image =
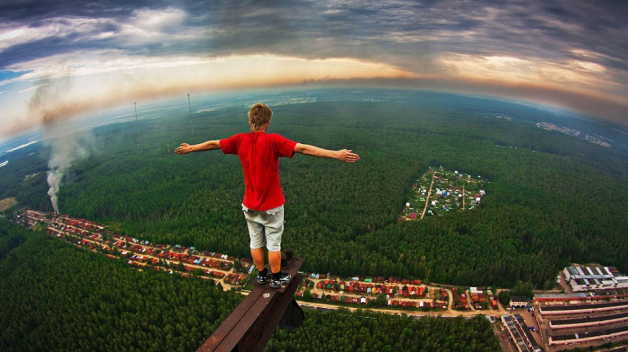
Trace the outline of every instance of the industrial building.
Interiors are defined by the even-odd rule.
[[[628,276],[622,274],[614,267],[590,266],[573,265],[564,269],[564,274],[566,281],[571,287],[574,292],[594,290],[604,290],[611,289],[628,288]]]
[[[519,352],[540,352],[542,350],[531,334],[522,316],[516,313],[514,317],[508,314],[504,314],[502,317],[502,323],[511,338],[514,342],[516,347]]]
[[[549,320],[549,327],[555,330],[559,329],[580,328],[586,328],[590,327],[608,325],[628,321],[628,312],[623,312],[621,313],[603,316],[585,316],[577,318],[556,320]]]
[[[584,332],[550,336],[549,341],[550,346],[565,345],[581,343],[587,343],[606,340],[615,337],[623,336],[628,334],[628,327],[624,326],[598,331],[584,331]]]
[[[607,302],[595,304],[566,305],[539,306],[539,312],[543,315],[565,315],[576,314],[597,313],[620,310],[628,309],[628,301],[622,300],[624,301]]]

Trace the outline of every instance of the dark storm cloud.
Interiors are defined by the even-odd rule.
[[[53,54],[65,53],[80,50],[98,49],[102,48],[102,43],[90,42],[82,43],[77,35],[72,35],[62,38],[56,37],[52,37],[23,44],[16,45],[0,53],[0,62],[6,67],[20,62],[33,60]],[[68,44],[68,39],[73,39],[77,41]]]
[[[327,57],[332,50],[339,57],[347,56],[368,59],[389,57],[396,63],[412,68],[412,57],[430,55],[421,51],[427,42],[432,50],[479,54],[495,53],[532,55],[536,57],[552,57],[558,55],[569,55],[568,50],[574,45],[603,53],[609,57],[603,63],[625,70],[626,52],[622,44],[626,39],[625,20],[628,7],[619,1],[574,2],[570,1],[464,1],[452,0],[423,2],[415,1],[230,1],[108,1],[98,2],[68,1],[31,1],[3,3],[0,7],[0,21],[12,23],[26,23],[30,26],[37,26],[39,21],[51,18],[100,18],[112,20],[93,30],[117,33],[120,25],[138,9],[176,7],[188,13],[183,26],[192,29],[207,29],[205,36],[178,40],[173,44],[182,50],[213,55],[267,51],[310,58]],[[28,58],[75,50],[81,46],[89,45],[120,49],[133,53],[143,51],[142,42],[136,47],[120,41],[89,37],[84,40],[64,37],[61,43],[53,40],[24,43],[25,47],[1,52],[0,59],[4,65]],[[155,55],[161,54],[157,47],[153,49]]]
[[[542,57],[549,57],[568,54],[569,50],[576,47],[601,53],[626,61],[626,20],[628,13],[628,4],[612,1],[580,2],[558,0],[560,1],[538,1],[510,2],[500,5],[493,5],[491,1],[480,7],[485,9],[492,8],[500,11],[499,15],[490,21],[486,20],[482,26],[484,33],[478,40],[480,50],[498,51],[497,44],[503,45],[502,50]],[[604,63],[613,65],[612,60]]]
[[[163,2],[159,1],[144,1],[138,0],[130,1],[118,0],[96,1],[91,2],[78,0],[64,0],[52,1],[30,0],[22,0],[14,1],[8,0],[0,3],[0,18],[3,22],[10,21],[33,21],[53,17],[75,16],[96,17],[111,17],[127,15],[135,9],[140,7],[155,6],[163,6]]]
[[[108,1],[88,3],[81,1],[17,1],[0,4],[0,21],[10,28],[22,26],[35,29],[61,25],[65,22],[78,19],[99,19],[101,23],[93,23],[89,31],[77,29],[77,33],[53,33],[42,39],[36,39],[14,45],[0,52],[0,61],[3,68],[18,62],[80,50],[102,48],[123,50],[131,54],[146,54],[161,55],[172,54],[173,47],[186,53],[205,53],[213,55],[225,55],[244,52],[257,52],[270,44],[279,43],[286,37],[289,41],[299,29],[300,23],[290,21],[297,17],[290,14],[288,8],[299,9],[290,3],[245,1],[185,1],[179,2],[157,1]],[[187,15],[181,29],[206,30],[206,36],[183,39],[172,39],[167,42],[152,43],[146,41],[135,43],[122,40],[115,35],[122,33],[122,26],[132,19],[135,11],[144,9],[161,10],[174,7],[183,9]],[[113,33],[110,37],[98,37],[98,33]]]

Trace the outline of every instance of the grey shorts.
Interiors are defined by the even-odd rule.
[[[281,240],[284,229],[284,209],[283,205],[266,211],[258,211],[247,208],[243,205],[242,206],[243,212],[246,219],[250,237],[250,248],[255,249],[260,248],[265,245],[269,251],[277,252],[281,250]]]

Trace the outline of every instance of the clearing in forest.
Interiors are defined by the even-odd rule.
[[[16,198],[12,197],[11,198],[7,198],[0,200],[0,212],[4,211],[12,207],[17,204]]]
[[[431,167],[428,171],[415,181],[410,192],[409,198],[399,218],[399,221],[410,221],[419,220],[426,216],[442,215],[451,212],[468,210],[472,210],[479,206],[482,199],[486,194],[485,185],[490,182],[480,176],[475,176],[457,171],[445,170],[441,167],[439,168]]]

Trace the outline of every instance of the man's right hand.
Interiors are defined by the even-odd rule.
[[[338,151],[338,160],[349,163],[354,163],[361,159],[360,158],[358,154],[352,153],[352,150],[343,149]]]

